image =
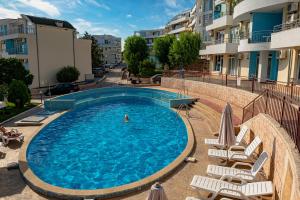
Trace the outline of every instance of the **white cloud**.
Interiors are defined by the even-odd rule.
[[[132,15],[131,14],[127,14],[126,17],[127,18],[132,18]]]
[[[18,18],[20,17],[20,13],[18,11],[4,8],[2,7],[0,7],[0,19],[9,18]]]
[[[98,1],[94,0],[87,0],[85,1],[91,4],[100,8],[106,9],[107,10],[111,10],[111,8],[107,5],[103,3],[99,3]]]
[[[178,5],[177,0],[165,0],[165,2],[167,5],[168,6],[174,8],[176,8]]]
[[[128,24],[129,27],[133,29],[136,29],[138,27],[136,25],[132,24]]]
[[[58,8],[56,6],[49,2],[44,0],[18,0],[18,2],[23,4],[29,7],[32,7],[43,12],[52,17],[60,16],[60,12]]]
[[[116,36],[120,36],[120,30],[115,28],[111,28],[103,26],[100,26],[99,24],[91,22],[81,18],[78,18],[72,23],[79,33],[83,34],[86,30],[89,34],[97,35],[95,34],[111,34]]]

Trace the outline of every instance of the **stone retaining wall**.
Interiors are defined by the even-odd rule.
[[[179,79],[177,78],[171,78],[163,77],[162,79],[161,86],[167,88],[171,88],[181,90],[182,90],[184,87],[188,94],[189,95],[196,97],[198,93],[199,94],[210,96],[214,98],[222,100],[230,103],[240,107],[243,107],[253,100],[258,95],[256,94],[250,93],[250,92],[238,89],[229,87],[225,87],[221,85],[214,84],[196,81]]]
[[[264,171],[267,179],[273,181],[274,189],[274,199],[283,200],[296,200],[300,199],[300,155],[293,142],[286,131],[272,118],[268,115],[264,114],[260,114],[245,123],[251,130],[250,134],[245,137],[245,141],[248,145],[254,138],[257,134],[261,138],[262,144],[256,153],[258,154],[263,151],[267,152],[269,156],[269,160],[265,163],[264,167]]]

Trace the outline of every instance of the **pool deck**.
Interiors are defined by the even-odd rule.
[[[208,193],[191,188],[189,185],[192,179],[193,175],[206,175],[206,169],[208,164],[216,164],[220,161],[208,157],[207,154],[208,146],[204,145],[204,138],[209,138],[213,137],[213,133],[218,130],[220,115],[219,111],[226,102],[220,102],[216,100],[208,99],[206,103],[204,97],[200,97],[200,101],[208,105],[203,107],[201,103],[197,103],[195,107],[190,110],[190,114],[191,118],[189,120],[194,131],[195,139],[195,147],[191,155],[197,159],[198,163],[186,163],[177,168],[173,173],[165,178],[161,181],[169,200],[179,200],[184,199],[188,196],[201,197],[207,197]],[[27,200],[52,199],[40,195],[33,191],[30,187],[26,185],[21,176],[19,170],[12,170],[8,171],[5,167],[7,163],[16,162],[18,161],[20,146],[17,142],[15,143],[11,143],[5,150],[6,154],[4,159],[0,159],[0,199],[10,200],[17,199]],[[25,134],[25,142],[41,127],[34,127],[30,126],[24,127],[14,127],[13,123],[14,121],[4,124],[5,127],[10,128],[12,127],[17,128]],[[140,192],[136,192],[129,195],[115,198],[112,200],[117,200],[121,199],[128,200],[135,200],[146,199],[150,189],[148,188]],[[57,117],[62,113],[58,113],[48,117],[45,121],[46,124]],[[39,111],[38,107],[25,115],[19,117],[21,118],[31,115]],[[237,112],[236,120],[239,120],[239,112]],[[177,91],[167,89],[166,90],[175,92]],[[183,110],[181,115],[185,115]],[[15,119],[16,122],[19,119]]]

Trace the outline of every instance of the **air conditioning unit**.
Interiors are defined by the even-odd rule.
[[[298,11],[298,3],[292,3],[288,5],[288,13],[294,13]]]
[[[244,57],[245,56],[241,53],[239,54],[238,55],[238,60],[242,60]]]
[[[246,53],[245,56],[248,61],[249,59],[249,53]]]
[[[278,54],[278,59],[286,59],[287,57],[287,50],[280,50]]]
[[[293,22],[297,20],[298,18],[298,13],[292,13],[294,14],[290,14],[288,17],[288,21],[287,19],[288,22]]]

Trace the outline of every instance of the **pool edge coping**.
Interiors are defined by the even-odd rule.
[[[28,165],[26,153],[29,145],[32,140],[43,128],[56,119],[67,112],[67,111],[59,115],[49,122],[44,124],[38,129],[26,140],[24,142],[20,150],[19,159],[19,167],[21,174],[28,185],[35,191],[42,194],[47,196],[52,197],[63,199],[72,199],[95,198],[109,198],[116,197],[139,191],[141,191],[155,182],[160,180],[171,174],[178,167],[184,162],[186,157],[188,157],[193,150],[195,142],[194,133],[192,126],[189,120],[183,115],[180,112],[178,113],[183,121],[186,127],[188,138],[187,144],[185,148],[181,154],[172,162],[168,165],[150,176],[135,182],[124,185],[111,188],[104,189],[90,190],[80,190],[68,189],[60,187],[54,186],[43,181],[35,175]],[[174,111],[176,109],[168,108]]]

